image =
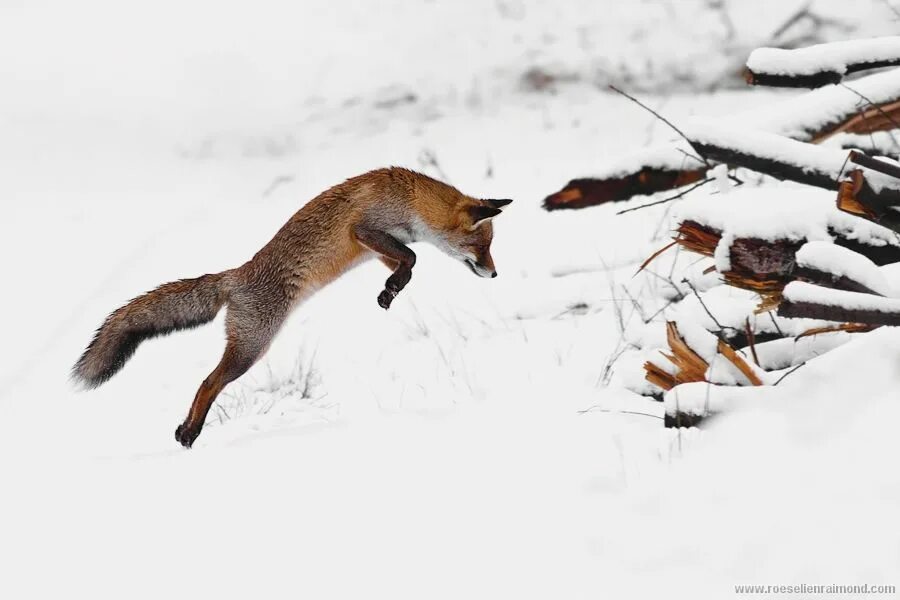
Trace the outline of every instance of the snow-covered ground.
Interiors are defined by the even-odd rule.
[[[14,3],[0,9],[0,166],[3,345],[0,383],[0,597],[510,598],[729,597],[735,584],[900,584],[900,479],[896,470],[900,333],[888,329],[860,335],[764,392],[746,388],[684,390],[730,409],[701,432],[663,430],[663,405],[633,392],[644,356],[627,343],[660,335],[669,283],[636,267],[669,239],[669,205],[616,216],[615,211],[647,201],[549,215],[539,207],[543,196],[632,148],[670,139],[670,131],[623,98],[604,93],[587,74],[632,64],[645,90],[669,61],[690,64],[707,39],[663,27],[665,16],[684,21],[703,3],[523,2],[323,2],[257,3],[240,8],[205,2],[157,3],[142,9],[123,3]],[[76,393],[67,380],[68,370],[106,313],[158,283],[233,267],[250,257],[304,201],[347,177],[388,163],[408,166],[446,180],[472,195],[516,199],[497,222],[493,252],[500,277],[483,281],[431,248],[421,247],[412,281],[386,313],[375,302],[387,273],[379,263],[362,265],[299,308],[262,362],[223,394],[195,448],[185,452],[172,437],[201,381],[217,362],[223,346],[222,322],[146,343],[120,374],[96,392]],[[766,106],[772,93],[734,91],[645,97],[674,120]],[[580,74],[541,93],[523,88],[521,75],[534,65]],[[654,262],[655,273],[690,272],[695,257],[670,253]],[[744,15],[734,21],[765,32],[779,23]],[[875,30],[893,17],[882,2],[873,2]]]

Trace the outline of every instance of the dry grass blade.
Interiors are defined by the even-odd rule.
[[[755,344],[755,334],[751,326],[750,322],[749,317],[745,320],[745,332],[754,362],[758,367],[760,364]]]
[[[656,258],[664,252],[678,243],[677,241],[673,241],[656,251],[642,263],[638,269],[635,273],[636,276],[639,273],[645,268]]]
[[[735,351],[732,347],[720,339],[717,346],[717,351],[736,367],[754,386],[759,386],[764,385],[762,381],[740,354]]]
[[[838,332],[858,333],[871,331],[879,327],[878,325],[873,325],[862,323],[844,323],[836,326],[812,328],[801,333],[794,339],[799,339],[810,336],[827,333]]]

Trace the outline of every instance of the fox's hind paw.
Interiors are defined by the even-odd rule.
[[[386,310],[390,308],[391,303],[398,293],[389,289],[385,289],[379,294],[378,299],[378,304]]]
[[[183,423],[176,428],[175,439],[186,448],[190,449],[193,443],[200,434],[200,430],[189,427],[187,423]]]

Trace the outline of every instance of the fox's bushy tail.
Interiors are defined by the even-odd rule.
[[[144,340],[207,323],[213,319],[228,299],[228,290],[224,281],[227,272],[167,283],[134,299],[109,315],[95,334],[93,339],[72,370],[72,379],[88,388],[94,388],[104,383],[120,370]]]

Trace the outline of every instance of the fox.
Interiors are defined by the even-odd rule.
[[[408,244],[426,241],[466,266],[476,276],[493,279],[497,274],[490,249],[493,238],[493,220],[512,199],[482,199],[469,196],[448,184],[409,169],[388,166],[353,177],[322,192],[299,209],[262,249],[243,265],[230,270],[167,283],[137,297],[108,315],[71,371],[72,379],[86,389],[97,388],[116,374],[133,355],[142,341],[209,323],[226,306],[226,345],[219,363],[199,386],[187,415],[175,432],[175,439],[186,448],[191,448],[203,429],[207,414],[220,392],[250,369],[266,352],[289,314],[307,298],[360,263],[377,257],[391,272],[376,300],[385,311],[411,280],[416,255]]]

